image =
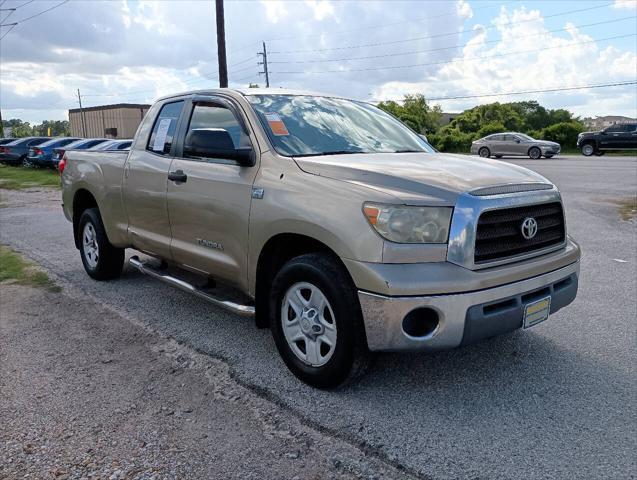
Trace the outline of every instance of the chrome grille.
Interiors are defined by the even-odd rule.
[[[474,258],[474,263],[478,264],[517,256],[563,243],[565,239],[565,231],[563,210],[560,202],[553,202],[512,208],[486,211],[480,215],[477,225]],[[525,219],[530,217],[537,221],[537,232],[533,238],[527,240],[522,233],[522,224]]]

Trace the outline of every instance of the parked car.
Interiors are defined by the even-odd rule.
[[[471,146],[471,153],[480,155],[480,157],[487,158],[491,157],[500,158],[504,156],[528,156],[533,159],[538,159],[542,157],[549,158],[559,154],[561,150],[560,143],[534,139],[526,134],[513,132],[504,132],[490,135],[478,140],[474,141]]]
[[[60,161],[63,157],[66,151],[75,150],[85,150],[106,142],[110,139],[102,138],[94,138],[92,139],[80,139],[67,145],[63,147],[54,148],[51,161],[52,161],[54,167],[57,167]]]
[[[637,123],[614,124],[601,131],[583,132],[578,135],[577,146],[585,156],[590,156],[594,154],[598,156],[603,155],[606,151],[621,150],[633,150],[637,149]]]
[[[54,148],[62,147],[81,139],[77,137],[57,137],[35,146],[31,146],[28,151],[26,162],[27,163],[33,166],[46,167],[53,167],[57,165],[57,162],[54,162],[52,158]]]
[[[7,164],[16,165],[21,165],[25,162],[30,147],[39,145],[49,140],[51,137],[23,137],[0,146],[0,161]]]
[[[88,150],[93,151],[97,150],[100,151],[108,151],[125,150],[129,150],[133,140],[131,139],[119,139],[117,140],[113,140],[106,142],[101,143],[95,146],[88,149]]]
[[[568,235],[561,196],[556,186],[535,172],[508,163],[431,152],[411,129],[373,105],[344,98],[276,89],[220,89],[169,96],[158,100],[140,123],[131,152],[68,151],[60,164],[64,212],[73,227],[76,246],[87,275],[97,280],[109,280],[121,275],[127,247],[136,249],[156,259],[132,256],[130,266],[239,315],[254,316],[257,327],[271,327],[275,343],[288,368],[299,378],[317,387],[333,387],[363,372],[370,351],[431,351],[453,348],[517,329],[532,327],[574,300],[578,289],[580,248]],[[238,288],[237,296],[226,295],[211,287],[216,282]]]
[[[3,138],[1,139],[0,140],[0,145],[3,145],[11,142],[16,140],[16,138]]]

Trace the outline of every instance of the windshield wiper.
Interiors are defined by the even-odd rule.
[[[300,157],[319,156],[334,155],[347,154],[351,154],[366,153],[363,151],[340,150],[338,151],[333,151],[314,153],[302,154],[298,154],[292,156],[296,157]]]
[[[398,150],[390,153],[427,153],[426,151],[422,150],[404,149],[402,150]]]

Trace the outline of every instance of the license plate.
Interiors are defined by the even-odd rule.
[[[549,296],[542,299],[530,303],[525,306],[523,328],[529,328],[544,321],[549,317],[551,297]]]

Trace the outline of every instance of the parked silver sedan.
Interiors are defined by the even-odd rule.
[[[513,132],[493,134],[473,142],[471,148],[471,153],[480,155],[481,157],[488,158],[492,156],[499,158],[503,156],[528,156],[533,159],[538,159],[542,157],[549,158],[559,154],[561,149],[560,144],[553,142],[534,139],[526,134]]]

